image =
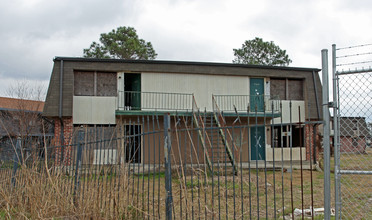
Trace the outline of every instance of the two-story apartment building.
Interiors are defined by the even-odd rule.
[[[68,144],[76,127],[83,125],[89,126],[104,125],[114,126],[125,123],[128,119],[141,115],[161,114],[166,113],[190,115],[197,127],[205,126],[197,114],[199,110],[213,115],[215,126],[220,127],[231,126],[238,115],[247,119],[250,125],[259,124],[264,125],[251,130],[251,135],[261,136],[259,145],[264,147],[260,148],[258,154],[253,154],[258,139],[251,138],[243,147],[243,162],[258,160],[272,161],[274,157],[280,159],[283,152],[283,160],[289,160],[289,150],[292,150],[292,160],[299,160],[301,155],[304,159],[311,159],[308,153],[310,147],[315,145],[310,137],[313,133],[315,126],[309,125],[303,125],[305,121],[321,121],[321,83],[318,75],[319,69],[309,68],[244,65],[240,64],[195,62],[100,59],[57,57],[55,58],[43,115],[55,120],[55,135],[57,143]],[[138,140],[134,162],[147,164],[153,161],[147,152],[151,149],[151,154],[162,154],[163,149],[153,149],[146,140]],[[147,129],[139,124],[133,130],[145,131]],[[202,144],[207,144],[205,135],[199,135]],[[227,151],[234,151],[232,146],[226,146]],[[229,152],[229,154],[236,154],[239,152]]]

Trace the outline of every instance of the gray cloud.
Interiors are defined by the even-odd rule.
[[[106,1],[90,0],[76,1],[72,0],[60,1],[38,0],[3,1],[0,8],[0,94],[3,93],[1,88],[6,88],[6,84],[15,79],[26,78],[47,82],[49,79],[54,56],[82,56],[82,50],[89,47],[92,41],[98,41],[100,33],[108,32],[119,26],[133,26],[141,38],[151,42],[159,55],[157,59],[229,62],[233,59],[232,49],[240,47],[243,42],[257,36],[269,41],[273,41],[288,52],[293,61],[292,66],[320,67],[320,49],[330,48],[332,43],[344,46],[372,42],[372,36],[368,28],[371,26],[370,12],[372,3],[366,0],[360,5],[351,0],[331,1],[303,1],[287,0],[278,2],[273,0],[255,1],[238,0],[234,1],[220,0],[197,1],[179,0],[160,0],[156,1],[146,0],[134,1],[124,0],[110,0]]]
[[[116,27],[111,24],[118,23],[126,18],[132,16],[131,5],[125,4],[121,1],[117,0],[112,0],[103,2],[99,1],[8,1],[0,8],[0,29],[3,30],[0,35],[0,40],[2,49],[0,52],[0,73],[2,76],[25,77],[44,79],[49,75],[51,63],[54,56],[58,55],[73,56],[81,55],[83,47],[89,47],[90,42],[85,39],[97,40],[102,29],[109,31]]]

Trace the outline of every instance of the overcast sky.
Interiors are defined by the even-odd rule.
[[[158,55],[157,60],[204,61],[231,63],[233,59],[233,48],[239,48],[245,40],[261,37],[265,41],[273,41],[288,53],[293,62],[290,66],[321,68],[321,49],[330,49],[334,43],[341,47],[368,43],[372,43],[372,0],[314,0],[310,1],[288,0],[262,0],[258,1],[240,0],[132,0],[107,0],[103,1],[93,0],[13,0],[0,2],[0,95],[4,95],[7,87],[18,80],[25,79],[37,82],[41,81],[47,85],[50,77],[54,57],[59,56],[79,57],[83,55],[83,49],[88,48],[93,41],[98,41],[100,33],[106,33],[120,26],[130,26],[135,28],[140,38],[151,42]]]

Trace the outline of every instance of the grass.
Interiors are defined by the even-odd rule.
[[[5,210],[1,210],[0,213],[0,219],[6,219],[7,213]]]
[[[112,172],[104,172],[97,175],[86,173],[81,174],[79,189],[74,190],[75,176],[66,177],[62,172],[56,172],[50,169],[45,172],[40,172],[35,168],[23,168],[18,170],[17,185],[14,189],[9,185],[10,177],[4,175],[0,183],[0,219],[14,218],[19,219],[43,219],[47,218],[58,219],[70,218],[75,219],[87,218],[100,219],[164,219],[166,194],[165,187],[165,171],[133,174],[124,169]],[[299,209],[313,207],[318,208],[323,207],[323,195],[324,177],[322,172],[305,170],[302,174],[302,186],[301,182],[301,170],[295,170],[291,173],[278,171],[265,173],[261,170],[251,170],[245,169],[236,176],[230,175],[221,175],[225,172],[206,173],[201,169],[195,169],[188,167],[182,170],[178,168],[172,171],[173,206],[172,211],[175,219],[195,218],[208,219],[214,218],[229,219],[238,218],[249,219],[250,214],[254,220],[259,217],[271,219],[290,214],[295,207]],[[372,198],[372,180],[366,176],[344,175],[341,180],[342,185],[343,209],[349,210],[351,219],[360,219],[364,217],[358,210],[364,210],[366,216],[372,216],[371,205],[368,199]],[[333,196],[334,185],[331,181],[331,195]],[[334,198],[332,198],[332,207],[334,207]],[[321,215],[314,219],[322,219]],[[330,174],[332,179],[334,179],[334,174]],[[356,154],[354,160],[359,159]]]

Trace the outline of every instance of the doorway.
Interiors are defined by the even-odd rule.
[[[142,128],[141,125],[125,125],[125,129],[124,134],[125,132],[124,140],[125,162],[128,163],[140,163],[142,162],[141,157],[141,152],[142,140],[141,136],[142,132]]]
[[[257,126],[255,127],[251,127],[250,131],[251,143],[250,159],[253,160],[265,160],[265,127],[263,126]]]
[[[125,108],[127,110],[141,110],[141,74],[137,73],[125,73],[124,76],[124,82],[125,98],[124,96]]]
[[[263,112],[264,110],[264,79],[262,78],[250,78],[250,111],[253,112]]]

